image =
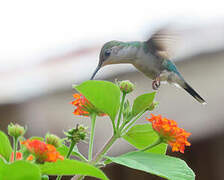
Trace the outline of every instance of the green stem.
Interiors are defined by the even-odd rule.
[[[91,132],[89,146],[88,156],[88,160],[91,161],[92,160],[93,146],[94,137],[95,131],[95,127],[96,115],[97,114],[93,113],[91,115]]]
[[[93,159],[91,163],[93,165],[97,164],[107,152],[113,144],[119,137],[119,135],[118,137],[115,133],[110,139],[104,146],[101,151],[100,150],[98,154],[97,152],[97,154]],[[82,175],[77,175],[73,177],[72,180],[81,180],[85,177]]]
[[[105,152],[106,154],[107,152],[113,144],[119,137],[119,135],[118,137],[115,133],[115,135],[113,135],[110,139],[104,146],[101,150],[101,152],[100,150],[98,154],[97,152],[97,154],[94,158],[91,164],[95,164],[98,163],[102,158],[104,154],[105,156]]]
[[[85,176],[83,175],[75,175],[77,176],[72,176],[74,177],[70,180],[80,180],[84,179]]]
[[[116,129],[115,122],[116,121],[112,120],[113,129],[113,133],[116,134]]]
[[[16,154],[17,150],[18,138],[17,137],[13,137],[13,144],[14,152],[13,161],[16,161]]]
[[[81,176],[77,179],[79,180],[83,180],[85,176]]]
[[[163,139],[161,138],[157,138],[159,139],[152,144],[145,148],[139,151],[146,151],[162,143],[163,141]]]
[[[128,126],[126,126],[124,130],[123,130],[121,134],[122,134],[128,130],[141,116],[146,112],[144,111],[143,111],[137,115],[136,118],[129,123]],[[123,128],[124,127],[121,127],[121,131]],[[124,124],[124,126],[125,126],[125,125]]]
[[[128,123],[129,122],[130,122],[132,118],[128,118],[130,119],[126,119],[121,125],[119,129],[121,132],[122,130]]]
[[[121,117],[123,110],[124,103],[125,99],[126,93],[123,92],[121,103],[119,114],[117,124],[117,130],[119,128]]]
[[[79,152],[78,156],[77,154],[76,156],[81,160],[85,162],[88,162],[88,160]]]
[[[70,145],[69,151],[68,152],[66,156],[67,159],[71,157],[70,156],[73,150],[75,145],[76,145],[76,142],[74,141],[72,141]],[[60,175],[61,176],[57,176],[56,180],[61,180],[62,176]]]
[[[74,141],[72,141],[70,145],[70,147],[68,152],[66,156],[67,159],[71,157],[70,156],[73,150],[75,145],[76,145],[76,142]]]

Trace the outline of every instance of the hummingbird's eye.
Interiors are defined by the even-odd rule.
[[[107,57],[110,56],[111,52],[109,49],[107,50],[106,50],[104,54],[106,58]]]

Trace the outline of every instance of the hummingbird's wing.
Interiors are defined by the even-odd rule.
[[[176,44],[177,44],[178,38],[179,37],[178,33],[173,33],[168,31],[167,28],[163,28],[154,33],[146,42],[151,53],[157,57],[165,61],[162,62],[166,62],[164,65],[166,70],[168,70],[168,74],[169,75],[165,74],[167,81],[178,86],[178,87],[182,87],[184,89],[190,94],[199,102],[203,104],[206,104],[205,100],[186,82],[177,69],[175,65],[170,59],[172,59],[172,51],[170,47]]]
[[[171,59],[174,53],[172,49],[174,49],[174,46],[177,44],[179,37],[178,33],[173,31],[173,32],[166,27],[164,28],[162,28],[155,32],[146,42],[151,53],[158,57],[162,59]]]

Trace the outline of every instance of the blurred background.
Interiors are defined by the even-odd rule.
[[[186,80],[190,83],[208,103],[205,107],[198,103],[184,91],[168,85],[162,85],[157,94],[156,100],[160,102],[160,107],[153,112],[157,114],[161,114],[178,122],[180,126],[192,133],[191,140],[192,146],[186,149],[185,154],[171,153],[175,156],[181,156],[195,172],[197,180],[224,180],[223,174],[224,150],[224,114],[223,105],[224,97],[223,93],[224,85],[224,19],[223,2],[214,0],[210,1],[197,0],[179,1],[175,0],[165,1],[160,0],[154,1],[149,0],[141,1],[120,0],[108,1],[53,1],[47,0],[43,1],[21,0],[19,1],[6,1],[0,2],[0,83],[0,109],[1,119],[0,128],[5,131],[9,121],[29,126],[27,136],[43,136],[49,131],[63,137],[62,131],[81,123],[90,126],[90,121],[86,118],[76,117],[72,114],[73,108],[70,103],[74,92],[72,85],[88,80],[96,67],[101,46],[109,40],[131,41],[136,40],[142,41],[148,39],[149,35],[161,26],[171,24],[173,31],[178,32],[180,39],[177,45],[172,47],[175,53],[173,59]],[[151,84],[152,82],[130,65],[113,65],[102,68],[95,79],[112,81],[129,79],[136,85],[136,89],[128,98],[133,99],[143,93],[152,92]],[[112,180],[134,179],[143,180],[163,179],[141,172],[113,164],[103,169]],[[94,152],[98,151],[105,142],[112,135],[110,120],[102,118],[97,121]],[[135,149],[120,139],[111,150],[109,155],[117,155]],[[87,144],[79,144],[80,151],[87,153]],[[144,117],[139,123],[146,122]]]

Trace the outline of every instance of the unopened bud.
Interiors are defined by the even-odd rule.
[[[48,175],[42,175],[41,180],[49,180],[49,179]]]
[[[57,136],[53,134],[47,133],[45,137],[45,140],[47,144],[50,144],[56,147],[56,148],[60,146],[61,146],[61,139]]]
[[[119,84],[120,89],[122,92],[127,94],[133,91],[135,87],[133,83],[132,84],[129,80],[126,80],[118,82],[118,86]]]
[[[77,125],[77,127],[75,128],[70,129],[66,132],[65,133],[65,134],[69,140],[70,140],[77,143],[81,141],[84,141],[86,138],[87,132],[87,128],[81,125]]]
[[[10,123],[8,126],[8,134],[13,137],[17,138],[24,135],[26,131],[25,128],[17,124]]]

